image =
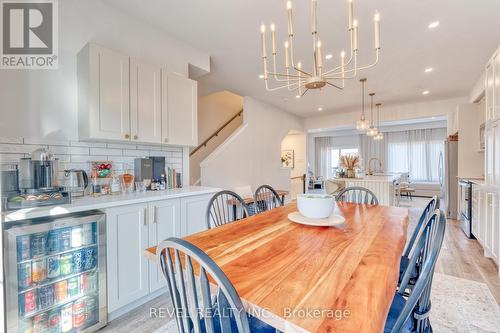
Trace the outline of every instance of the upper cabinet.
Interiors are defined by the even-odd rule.
[[[130,142],[187,146],[197,146],[197,82],[178,74],[170,73],[158,66],[146,63],[95,44],[89,43],[77,56],[78,71],[79,138],[83,141],[117,140]]]
[[[500,119],[500,60],[499,49],[492,57],[486,66],[486,77],[485,81],[486,97],[486,121],[491,121],[495,120]]]
[[[128,140],[130,136],[129,63],[129,57],[94,44],[88,44],[78,55],[78,65],[77,69],[78,83],[79,125],[79,133],[80,139]]]
[[[130,62],[130,95],[131,135],[131,140],[136,141],[152,143],[161,143],[162,122],[161,107],[161,68],[156,66],[144,63],[131,59]]]
[[[162,77],[162,117],[163,121],[162,128],[163,130],[162,135],[163,139],[162,142],[167,143],[185,146],[197,146],[198,142],[197,135],[197,82],[175,73],[169,73],[163,70]]]

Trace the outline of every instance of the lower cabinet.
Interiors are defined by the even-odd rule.
[[[144,249],[149,245],[148,241],[147,204],[138,204],[108,209],[106,213],[107,227],[107,271],[108,311],[112,312],[142,297],[146,296],[149,292],[149,286],[148,261],[142,254]]]
[[[108,295],[108,312],[110,313],[134,302],[166,286],[161,272],[155,263],[148,261],[143,253],[146,248],[153,246],[170,237],[183,237],[206,229],[205,215],[208,204],[212,194],[157,201],[141,204],[110,208],[106,210],[107,226],[107,273]]]

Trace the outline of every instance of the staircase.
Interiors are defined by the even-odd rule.
[[[241,126],[243,119],[243,108],[217,128],[199,145],[190,151],[190,181],[191,185],[201,185],[200,172],[200,163],[233,133],[237,128]]]

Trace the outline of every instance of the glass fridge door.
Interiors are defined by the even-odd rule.
[[[60,219],[32,220],[28,223],[15,226],[5,230],[6,246],[4,253],[7,261],[6,280],[7,333],[63,333],[92,332],[106,325],[107,321],[106,296],[105,219],[103,214],[96,215],[81,215]]]

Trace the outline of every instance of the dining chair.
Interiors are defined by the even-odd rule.
[[[375,194],[370,190],[366,188],[358,186],[353,186],[351,187],[347,187],[340,191],[336,198],[337,201],[344,202],[356,203],[361,204],[365,204],[378,205],[379,202]]]
[[[417,241],[415,248],[415,254],[411,259],[409,268],[417,269],[417,265],[421,268],[420,273],[412,290],[408,297],[404,297],[404,293],[410,280],[410,274],[405,274],[401,286],[395,294],[385,324],[384,333],[432,333],[432,328],[429,317],[431,307],[430,296],[435,265],[443,243],[446,225],[446,218],[443,212],[437,210],[425,226],[421,236]]]
[[[284,205],[282,200],[278,194],[271,186],[267,185],[263,185],[258,187],[254,195],[254,203],[257,213],[259,213],[279,207]]]
[[[209,201],[206,213],[206,221],[208,229],[229,223],[246,217],[250,216],[248,208],[243,199],[235,192],[224,190],[215,194]]]
[[[157,252],[158,263],[166,282],[175,312],[175,317],[179,333],[248,333],[252,332],[275,333],[275,329],[256,318],[247,314],[236,290],[221,268],[203,251],[194,245],[182,239],[172,237],[163,241],[158,245]]]
[[[400,281],[410,262],[410,258],[414,252],[415,242],[422,232],[429,220],[433,215],[436,210],[440,208],[440,199],[435,195],[427,204],[420,216],[416,226],[409,241],[406,243],[405,249],[401,258],[400,269]],[[415,277],[413,275],[413,280]]]

